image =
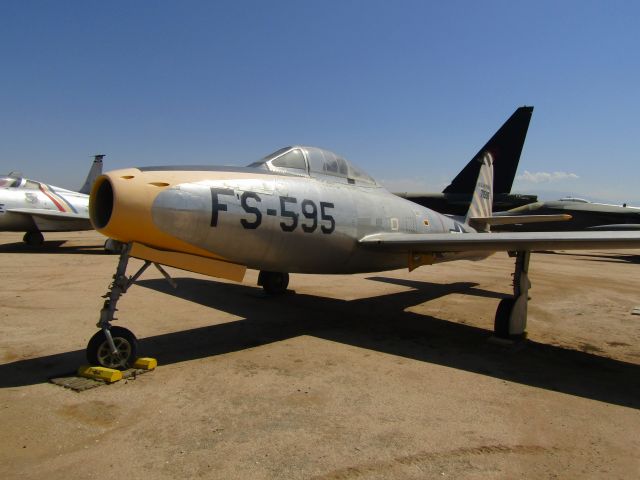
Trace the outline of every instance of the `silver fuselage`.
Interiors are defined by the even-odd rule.
[[[218,179],[212,170],[209,179],[174,185],[160,192],[153,202],[151,210],[153,222],[158,229],[185,242],[214,253],[228,260],[261,270],[307,273],[346,273],[379,271],[407,267],[407,254],[391,255],[368,250],[358,245],[358,240],[367,235],[383,232],[418,233],[473,232],[472,227],[394,195],[378,185],[353,185],[311,177],[257,173],[250,178],[233,178],[225,171],[225,179]],[[435,261],[486,258],[486,253],[466,252],[440,255]]]

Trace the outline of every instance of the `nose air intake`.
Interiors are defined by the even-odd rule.
[[[107,177],[102,176],[97,179],[90,200],[90,219],[94,227],[98,230],[106,227],[110,221],[114,205],[114,196],[112,184]]]

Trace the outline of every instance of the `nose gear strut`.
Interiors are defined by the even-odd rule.
[[[132,242],[127,244],[120,244],[120,256],[116,271],[107,292],[104,296],[105,300],[100,313],[100,318],[96,326],[100,329],[89,341],[86,352],[88,361],[92,364],[112,368],[127,368],[135,362],[137,350],[137,340],[133,333],[122,327],[112,327],[111,323],[115,320],[116,305],[121,296],[136,282],[152,263],[174,288],[178,288],[176,284],[166,271],[157,263],[146,260],[133,276],[127,278],[126,271],[132,246]]]

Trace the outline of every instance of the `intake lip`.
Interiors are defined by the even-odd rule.
[[[96,181],[90,197],[89,206],[90,219],[95,229],[99,230],[104,228],[108,225],[112,215],[114,207],[114,194],[113,187],[110,180],[105,176],[100,176]]]

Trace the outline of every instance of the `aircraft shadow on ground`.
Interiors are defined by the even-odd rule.
[[[0,245],[0,253],[16,253],[39,254],[73,254],[96,255],[103,255],[107,254],[102,245],[65,245],[66,240],[52,240],[50,241],[45,241],[41,247],[30,246],[22,242],[9,243]]]
[[[191,278],[177,278],[179,289],[174,291],[163,279],[138,281],[138,285],[241,317],[240,320],[140,339],[140,353],[154,356],[163,365],[219,355],[306,335],[416,360],[458,369],[522,384],[633,408],[640,409],[640,366],[570,349],[528,341],[525,347],[519,350],[488,343],[491,331],[405,310],[410,307],[455,293],[499,299],[505,295],[477,288],[473,283],[439,284],[380,277],[370,279],[412,287],[412,290],[349,301],[292,292],[278,297],[267,297],[257,287]],[[42,383],[53,376],[73,371],[84,361],[84,350],[68,352],[0,365],[0,388]],[[122,312],[123,324],[135,330],[135,324],[126,324],[126,312]]]

